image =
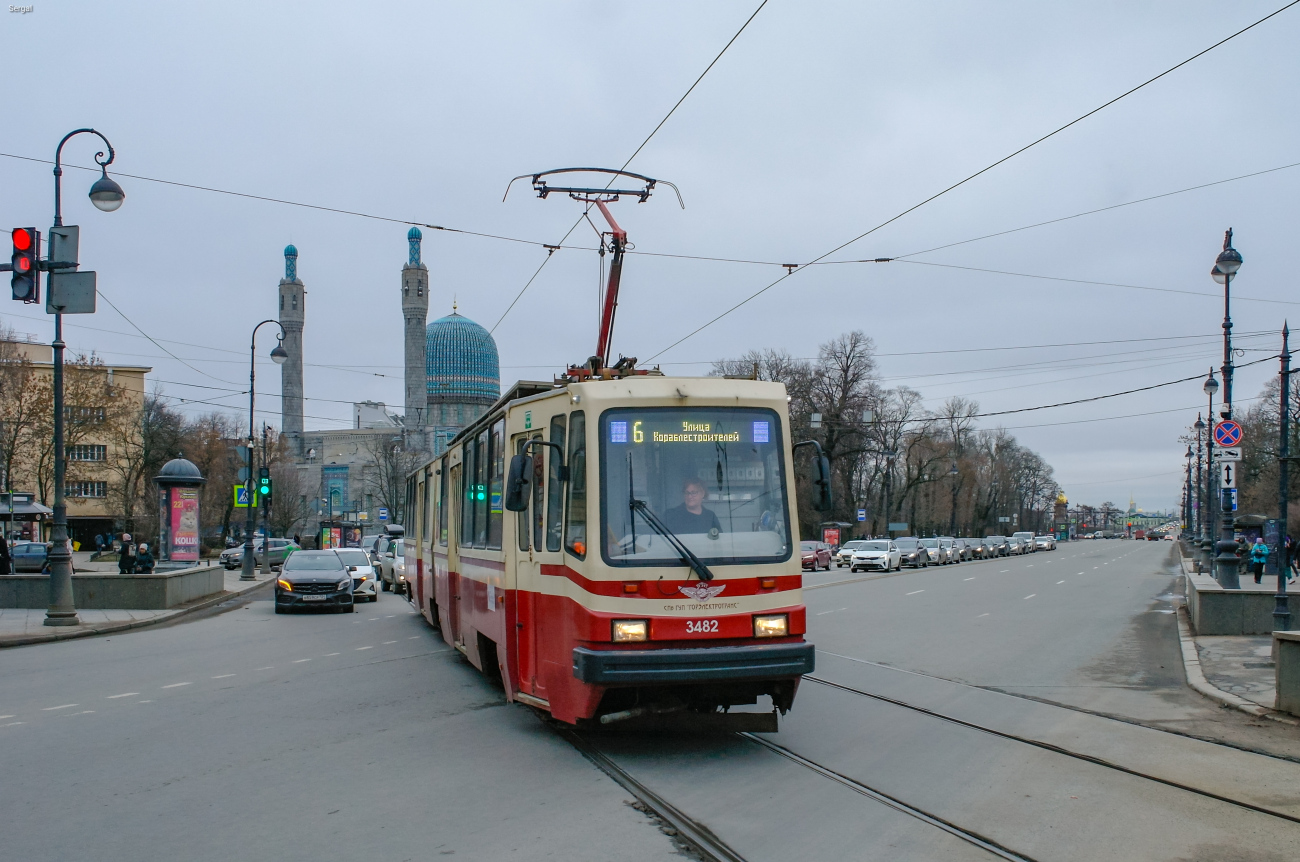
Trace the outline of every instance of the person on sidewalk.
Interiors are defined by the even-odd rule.
[[[124,533],[121,542],[121,549],[119,559],[119,574],[129,574],[134,573],[135,567],[135,548],[130,533]]]
[[[1300,574],[1300,561],[1296,557],[1296,550],[1294,541],[1290,535],[1287,535],[1285,539],[1285,562],[1280,568],[1283,573],[1287,575],[1289,584],[1295,581],[1297,574]]]
[[[155,562],[149,550],[148,544],[144,543],[139,543],[135,559],[135,573],[149,574],[153,573]]]
[[[1269,549],[1261,537],[1256,539],[1254,544],[1250,547],[1250,564],[1251,570],[1254,576],[1254,583],[1260,584],[1269,553]]]

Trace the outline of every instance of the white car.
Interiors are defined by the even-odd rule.
[[[1056,550],[1056,542],[1054,536],[1048,535],[1042,535],[1034,537],[1034,544],[1037,549],[1042,550]]]
[[[863,540],[852,540],[845,543],[839,548],[834,557],[837,568],[847,565],[851,565],[853,553],[865,543]]]
[[[894,542],[887,540],[872,540],[862,542],[860,547],[853,552],[850,567],[852,572],[876,569],[886,572],[901,569],[901,551]]]
[[[337,548],[335,552],[349,572],[353,580],[353,591],[354,601],[364,601],[374,602],[378,601],[378,575],[367,552],[359,548]]]

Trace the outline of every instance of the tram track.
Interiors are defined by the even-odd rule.
[[[1282,820],[1300,824],[1300,817],[1289,814],[1135,769],[1092,755],[1076,751],[1044,741],[1003,731],[894,698],[860,689],[810,674],[805,676],[805,680],[854,695],[867,698],[1000,738],[1075,759],[1125,774]],[[740,734],[770,748],[774,745],[749,734]]]

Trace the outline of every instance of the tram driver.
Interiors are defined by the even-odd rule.
[[[703,505],[707,493],[704,482],[695,478],[689,478],[683,484],[683,504],[665,512],[664,522],[667,527],[676,534],[707,534],[716,535],[721,532],[721,527],[717,514]]]

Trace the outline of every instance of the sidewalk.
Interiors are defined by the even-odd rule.
[[[1272,651],[1272,637],[1267,635],[1223,636],[1192,635],[1184,600],[1177,609],[1184,664],[1189,686],[1202,694],[1240,711],[1290,724],[1300,724],[1300,719],[1275,710],[1276,677]],[[1277,590],[1277,576],[1264,576],[1257,588],[1252,575],[1247,573],[1240,578],[1243,587]],[[1184,576],[1192,570],[1192,559],[1179,556]],[[1289,593],[1294,589],[1297,599],[1293,608],[1300,604],[1300,581],[1289,586]]]
[[[188,604],[163,610],[78,610],[81,625],[64,627],[48,627],[44,625],[46,611],[42,609],[22,609],[0,608],[0,648],[47,642],[129,630],[177,619],[242,596],[273,581],[277,575],[263,576],[258,572],[256,581],[241,583],[239,570],[225,572],[224,591]],[[96,569],[83,567],[79,559],[76,564],[77,571],[90,571]]]

